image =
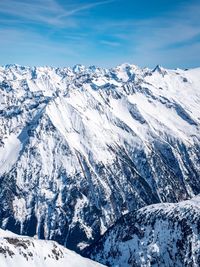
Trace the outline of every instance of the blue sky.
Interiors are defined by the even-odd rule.
[[[94,65],[107,67],[111,67],[126,62],[142,66],[153,67],[158,64],[171,68],[181,67],[183,68],[200,66],[200,0],[141,0],[137,1],[133,0],[53,0],[2,0],[0,3],[0,49],[1,53],[0,60],[1,65],[13,63],[24,65],[36,65],[71,66],[75,64]]]

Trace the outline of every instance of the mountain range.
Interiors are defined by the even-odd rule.
[[[186,215],[191,212],[192,219],[194,215],[192,205],[187,205],[186,214],[181,213],[181,219],[175,215],[180,204],[162,204],[166,203],[176,203],[193,198],[200,193],[200,68],[170,70],[157,66],[153,69],[139,67],[129,64],[123,64],[114,68],[106,69],[93,66],[87,67],[78,64],[72,68],[30,67],[15,65],[0,66],[0,227],[18,234],[56,241],[60,244],[83,255],[87,255],[105,264],[115,264],[120,259],[121,245],[123,241],[124,229],[131,227],[131,244],[138,253],[146,251],[146,256],[135,258],[132,250],[122,262],[128,266],[128,257],[138,266],[150,266],[152,257],[158,265],[162,263],[156,246],[163,252],[163,237],[159,232],[156,237],[147,231],[155,232],[155,225],[166,226],[166,235],[173,234],[168,240],[177,248],[178,232],[182,235],[184,231],[179,224],[181,220],[190,220]],[[100,252],[95,246],[109,239],[109,234],[119,244],[118,248],[110,246],[110,252],[104,249]],[[174,254],[169,252],[163,266],[173,266]],[[187,250],[194,238],[195,226],[186,245]],[[160,241],[150,249],[149,245],[152,238]],[[186,266],[196,266],[198,260],[195,255],[191,264]],[[110,253],[106,260],[99,257],[105,252]],[[184,262],[177,259],[177,266],[184,266]],[[175,234],[174,229],[179,229],[175,239],[171,239]],[[135,246],[139,239],[142,243],[140,247]],[[200,242],[197,233],[195,242]],[[96,256],[89,249],[94,248]],[[135,238],[132,232],[138,231]],[[196,220],[191,219],[196,224]],[[120,236],[115,235],[119,232]]]

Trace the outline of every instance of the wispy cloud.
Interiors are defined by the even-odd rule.
[[[25,30],[5,29],[0,30],[0,36],[6,36],[6,38],[2,38],[0,45],[1,54],[6,56],[3,64],[12,63],[17,63],[23,65],[47,65],[58,66],[69,65],[73,64],[72,59],[79,62],[81,55],[84,51],[85,48],[81,41],[81,37],[77,37],[79,39],[77,43],[76,36],[70,36],[67,44],[58,40],[49,39],[49,38],[36,32],[30,32]]]
[[[61,18],[68,17],[80,12],[81,11],[88,10],[100,5],[103,5],[111,3],[117,0],[104,0],[106,1],[102,1],[91,3],[90,3],[83,5],[79,5],[76,7],[70,10],[59,16],[59,18]]]
[[[107,46],[113,47],[117,47],[121,45],[120,42],[111,41],[105,40],[101,40],[100,43]]]
[[[6,36],[8,37],[1,40],[1,44],[5,44],[5,47],[8,47],[6,48],[11,50],[9,51],[15,50],[16,47],[20,47],[22,51],[26,48],[31,49],[29,48],[40,51],[41,50],[44,52],[46,48],[47,51],[52,50],[56,51],[63,52],[67,55],[77,55],[77,53],[75,53],[75,51],[56,40],[49,40],[48,37],[42,35],[36,32],[31,32],[23,30],[7,29],[0,29],[0,35],[2,36]],[[73,39],[73,36],[68,38]]]
[[[1,1],[0,4],[0,13],[8,15],[11,17],[23,19],[29,21],[44,22],[48,24],[57,24],[58,22],[56,18],[59,13],[64,12],[64,11],[59,4],[53,0],[47,0],[43,2],[39,0],[34,1],[26,2],[22,0],[17,1],[13,0],[9,0],[5,1]]]
[[[102,59],[102,65],[111,65],[119,62],[128,61],[136,64],[152,66],[159,63],[169,66],[179,65],[184,62],[194,62],[190,65],[200,63],[200,4],[199,0],[193,0],[183,3],[175,8],[172,6],[170,11],[155,14],[136,18],[131,12],[127,12],[127,17],[120,13],[121,11],[117,4],[123,5],[123,0],[98,0],[94,1],[90,0],[37,0],[33,1],[23,0],[6,0],[0,2],[0,30],[5,31],[0,35],[6,37],[1,40],[0,45],[0,49],[4,48],[7,52],[8,47],[17,54],[17,49],[12,46],[13,42],[20,51],[20,47],[24,47],[24,50],[31,50],[35,55],[45,53],[53,54],[56,58],[56,53],[65,55],[76,63],[76,59],[85,62],[90,60],[91,64],[99,63]],[[112,6],[119,14],[112,14],[112,10],[108,13],[108,7]],[[26,61],[30,61],[29,54]]]
[[[12,17],[23,19],[27,21],[33,21],[39,23],[45,23],[48,25],[52,25],[57,27],[62,26],[71,26],[76,24],[67,18],[73,19],[73,16],[82,11],[89,10],[97,6],[104,5],[112,2],[116,0],[112,0],[96,1],[92,3],[78,4],[65,4],[64,6],[60,4],[55,0],[42,0],[44,1],[39,0],[31,1],[27,2],[22,0],[9,0],[5,1],[0,1],[0,14],[6,14]]]
[[[109,21],[105,22],[99,26],[97,26],[97,30],[105,33],[110,34],[119,39],[125,40],[129,40],[135,37],[139,37],[138,41],[147,39],[150,41],[152,40],[156,47],[173,43],[185,41],[189,39],[194,37],[200,33],[200,19],[199,21],[200,13],[200,3],[194,7],[189,5],[186,13],[184,8],[183,10],[179,10],[176,12],[180,15],[170,14],[166,14],[166,16],[147,19],[128,20],[118,21]]]
[[[170,65],[170,62],[181,62],[181,57],[186,53],[191,54],[196,53],[196,57],[200,60],[200,37],[200,2],[194,1],[181,6],[178,10],[155,17],[147,19],[130,19],[118,21],[109,20],[96,27],[96,31],[104,34],[115,39],[117,43],[122,43],[129,50],[132,57],[130,60],[136,60],[140,65],[145,63],[150,65],[157,60],[158,64],[161,61],[165,62]],[[195,51],[188,51],[188,49],[195,49]],[[176,54],[178,59],[171,57],[176,57]]]
[[[48,65],[49,64],[60,61],[59,66],[63,62],[80,61],[81,55],[83,56],[88,48],[91,44],[86,32],[82,31],[81,28],[84,24],[80,20],[80,16],[84,23],[87,27],[87,11],[91,12],[96,7],[103,5],[105,5],[118,0],[105,0],[89,2],[85,0],[83,5],[78,1],[67,1],[59,2],[56,0],[37,0],[33,1],[19,0],[8,0],[4,1],[0,1],[0,35],[5,37],[0,41],[0,50],[5,56],[4,62],[16,62],[20,63],[26,57],[29,64],[36,64],[38,59],[38,64],[44,64],[46,59]]]

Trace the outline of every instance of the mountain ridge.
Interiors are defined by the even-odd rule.
[[[166,203],[151,205],[129,213],[120,218],[112,227],[108,229],[104,236],[97,241],[97,243],[86,249],[84,254],[91,258],[109,266],[129,267],[132,266],[140,267],[153,266],[181,266],[192,266],[197,267],[200,263],[199,250],[200,252],[200,220],[199,218],[200,210],[199,206],[200,202],[200,196],[198,195],[190,200],[174,203]]]
[[[79,267],[79,266],[86,267],[102,267],[104,266],[88,259],[84,258],[77,254],[59,245],[55,241],[51,241],[37,240],[37,239],[24,236],[20,236],[8,231],[4,231],[0,228],[0,261],[1,267],[9,267],[18,266],[22,267],[25,266],[34,267],[43,266],[43,267],[47,266],[56,267],[54,266],[62,267],[60,266]]]

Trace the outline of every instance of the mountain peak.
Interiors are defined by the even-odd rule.
[[[164,77],[167,73],[167,70],[160,65],[157,65],[153,70],[152,72],[156,73],[154,72],[156,72],[160,74]]]
[[[74,73],[78,73],[82,72],[86,70],[86,67],[84,65],[80,64],[77,64],[72,67],[74,68],[72,68]]]

